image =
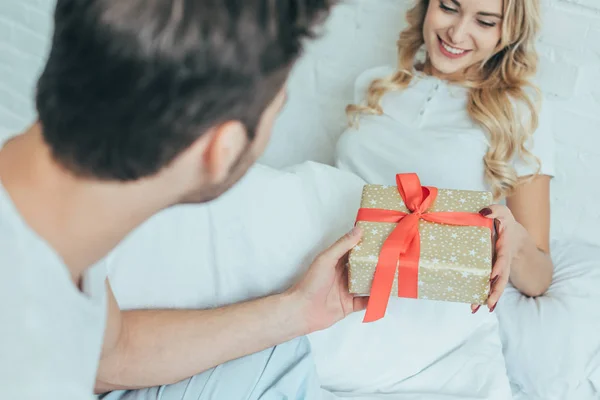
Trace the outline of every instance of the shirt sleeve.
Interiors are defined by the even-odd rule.
[[[553,177],[555,174],[555,144],[554,140],[551,102],[543,101],[538,120],[538,126],[536,130],[525,146],[530,153],[540,161],[540,167],[539,174],[546,175]],[[530,157],[526,157],[520,155],[515,158],[513,165],[519,177],[535,174],[538,167],[536,160]]]

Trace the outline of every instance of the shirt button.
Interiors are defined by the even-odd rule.
[[[421,110],[420,113],[421,116],[424,115],[425,110]]]
[[[430,96],[427,98],[427,102],[431,101],[432,100],[432,96]]]

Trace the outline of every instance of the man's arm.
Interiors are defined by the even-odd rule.
[[[345,236],[317,258],[301,282],[286,292],[261,299],[210,310],[154,310],[120,311],[108,283],[109,309],[106,338],[97,378],[97,393],[120,389],[135,389],[175,383],[228,361],[264,350],[310,332],[326,328],[352,312],[365,308],[366,299],[355,299],[348,293],[344,260],[347,253],[360,239],[360,231]]]
[[[141,388],[174,383],[236,358],[263,350],[305,334],[307,328],[301,318],[299,308],[292,295],[286,293],[236,305],[210,310],[157,310],[119,311],[109,285],[110,308],[113,322],[117,323],[118,334],[113,346],[104,353],[100,364],[97,389],[102,392],[112,390]]]

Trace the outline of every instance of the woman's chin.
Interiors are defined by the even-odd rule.
[[[462,68],[450,68],[443,66],[439,66],[433,65],[435,72],[436,70],[436,75],[441,78],[445,78],[454,77],[461,74],[463,70]]]
[[[465,63],[448,60],[438,60],[436,56],[430,60],[434,71],[436,71],[436,75],[440,75],[440,77],[448,77],[460,75],[466,70],[467,66],[465,66]]]

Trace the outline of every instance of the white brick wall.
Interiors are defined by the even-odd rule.
[[[544,30],[539,49],[543,60],[540,75],[541,87],[557,107],[555,136],[558,142],[559,173],[553,184],[553,236],[572,236],[600,243],[597,227],[600,223],[600,207],[595,199],[600,197],[600,0],[543,0]],[[368,67],[394,62],[397,34],[404,25],[404,11],[409,4],[408,0],[346,0],[345,4],[338,7],[327,25],[325,37],[310,45],[305,56],[296,68],[289,85],[291,98],[288,106],[277,124],[272,144],[263,160],[278,167],[303,160],[308,156],[317,161],[330,162],[333,146],[345,123],[344,107],[352,99],[352,83],[357,74]],[[35,80],[45,58],[50,37],[53,0],[0,0],[0,134],[22,130],[35,116],[32,101]]]

